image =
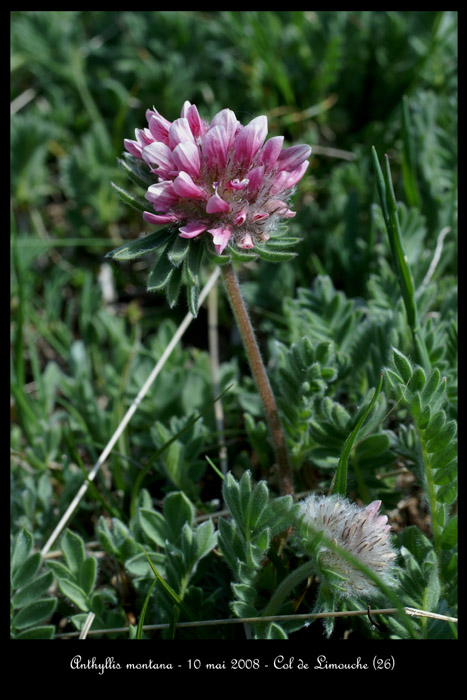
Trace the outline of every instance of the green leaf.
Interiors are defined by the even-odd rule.
[[[226,505],[230,511],[235,522],[243,529],[243,515],[240,497],[240,492],[238,483],[229,471],[224,480],[222,487],[222,492],[224,499]]]
[[[146,553],[147,560],[153,572],[160,584],[162,588],[167,594],[169,598],[174,604],[178,608],[185,612],[189,619],[194,619],[194,615],[190,608],[183,602],[183,600],[171,587],[162,577],[155,567],[153,563]]]
[[[120,199],[126,204],[137,210],[142,212],[147,211],[148,207],[147,202],[133,195],[123,188],[117,185],[113,181],[110,184],[116,192]]]
[[[423,610],[433,611],[436,607],[441,593],[441,586],[439,578],[438,568],[436,564],[432,563],[429,566],[429,575],[426,579],[426,585],[423,600]]]
[[[426,382],[426,377],[425,373],[421,367],[416,367],[413,372],[412,376],[409,382],[408,389],[414,393],[422,390]]]
[[[414,556],[417,562],[421,565],[433,551],[433,545],[429,539],[415,526],[409,526],[405,528],[401,534],[401,544],[409,550]]]
[[[254,489],[249,500],[249,507],[247,517],[247,522],[250,529],[254,530],[254,529],[264,510],[267,505],[269,498],[269,493],[267,485],[264,481],[260,481]]]
[[[257,593],[257,591],[255,587],[251,585],[242,583],[233,583],[231,587],[234,594],[237,599],[242,602],[251,604],[255,600]]]
[[[167,285],[175,269],[173,265],[167,256],[168,247],[163,250],[159,259],[150,272],[147,282],[147,291],[159,291]]]
[[[78,578],[80,569],[85,559],[85,548],[83,539],[78,535],[67,529],[62,538],[61,547],[65,560],[71,572]]]
[[[424,432],[423,437],[427,444],[428,450],[428,443],[437,436],[440,431],[445,424],[446,420],[446,415],[444,410],[439,410],[431,417],[429,425],[426,428]]]
[[[199,298],[199,287],[189,284],[187,287],[187,301],[189,310],[192,315],[196,318],[198,314]]]
[[[98,524],[97,533],[98,539],[105,551],[109,554],[118,558],[119,550],[114,543],[113,535],[109,528],[105,519],[103,516],[100,516]]]
[[[258,256],[258,252],[255,251],[258,249],[247,250],[243,250],[239,249],[234,245],[230,245],[226,248],[230,254],[232,259],[238,262],[250,262],[256,260]]]
[[[89,602],[86,593],[77,584],[72,581],[61,579],[58,582],[59,589],[76,607],[85,612],[89,611]]]
[[[134,556],[125,561],[125,568],[131,576],[137,579],[145,579],[151,577],[152,579],[152,570],[148,563],[146,553],[144,551]],[[152,561],[158,568],[158,570],[164,573],[164,568],[166,561],[166,557],[165,553],[149,552],[149,555]]]
[[[224,254],[218,254],[215,250],[214,243],[213,245],[212,239],[205,244],[205,249],[208,257],[211,261],[221,265],[231,262],[231,258],[230,254],[222,253]]]
[[[409,361],[400,351],[395,348],[392,349],[393,352],[392,357],[394,365],[402,379],[405,384],[408,384],[412,376],[412,367]]]
[[[176,543],[180,535],[183,525],[187,522],[191,528],[193,524],[195,513],[195,509],[193,505],[186,495],[182,492],[172,492],[165,497],[163,507],[163,512],[168,531],[168,537],[172,543]]]
[[[334,483],[334,490],[336,494],[347,495],[347,470],[349,457],[355,441],[358,434],[367,417],[372,409],[381,391],[384,375],[381,375],[379,383],[370,402],[362,414],[354,429],[348,437],[344,445],[339,461]]]
[[[96,579],[97,571],[97,561],[95,557],[89,555],[85,560],[81,566],[79,574],[79,583],[80,585],[87,595],[90,595],[94,587]]]
[[[407,200],[410,206],[420,208],[420,195],[418,190],[416,172],[416,160],[414,134],[410,118],[410,114],[407,95],[404,95],[402,99],[402,122],[403,150],[402,171],[404,188]]]
[[[165,244],[173,236],[171,229],[166,227],[144,236],[136,240],[130,241],[115,249],[107,253],[106,257],[110,257],[117,260],[132,260],[150,253]]]
[[[154,180],[147,170],[146,164],[144,164],[138,159],[132,156],[128,153],[123,153],[121,158],[117,160],[119,166],[124,173],[137,185],[146,190],[152,184],[154,184]]]
[[[265,639],[289,639],[286,633],[281,626],[277,623],[271,623],[267,628]]]
[[[195,534],[197,556],[197,560],[203,558],[213,550],[217,543],[217,533],[215,532],[212,520],[208,520],[197,527]]]
[[[168,252],[168,256],[171,261],[176,267],[180,266],[187,256],[189,252],[192,245],[201,245],[198,243],[193,243],[189,240],[178,235],[174,239],[173,245],[171,247]]]
[[[168,532],[167,525],[164,516],[156,511],[142,508],[138,510],[138,521],[142,529],[149,539],[157,545],[158,547],[165,548],[169,533]]]
[[[13,629],[22,629],[34,625],[48,617],[54,612],[57,601],[54,597],[45,599],[38,600],[22,608],[15,616],[12,623]]]
[[[371,435],[364,439],[356,448],[356,452],[358,460],[375,458],[390,447],[390,440],[388,434],[380,434],[376,435]]]
[[[42,559],[40,552],[36,552],[28,557],[19,567],[17,567],[12,577],[12,585],[14,589],[27,584],[34,578],[41,565]]]
[[[31,533],[25,529],[23,529],[18,534],[14,543],[12,552],[11,565],[12,577],[18,568],[24,563],[32,549],[34,541]]]
[[[182,276],[182,272],[181,268],[178,268],[173,271],[166,289],[167,298],[170,308],[174,308],[178,300],[181,288]]]
[[[449,550],[457,545],[458,537],[458,517],[456,514],[447,524],[442,533],[441,540],[441,546],[443,550]]]
[[[408,324],[413,331],[417,328],[417,312],[415,301],[413,281],[403,248],[400,225],[397,210],[397,203],[394,194],[388,157],[385,154],[385,168],[382,172],[374,146],[372,150],[373,162],[375,170],[377,186],[382,208],[394,264],[407,315]]]
[[[286,262],[292,260],[297,256],[297,252],[284,252],[280,251],[272,250],[256,247],[255,250],[261,258],[269,262]]]
[[[135,638],[138,639],[143,639],[143,627],[148,605],[151,598],[154,587],[158,579],[154,578],[149,589],[145,598],[141,612],[136,631]]]
[[[292,496],[287,495],[270,501],[268,505],[263,511],[259,520],[255,526],[258,531],[266,529],[270,530],[272,536],[279,534],[288,528],[294,519],[294,511],[298,511],[298,505],[294,507]]]
[[[49,589],[53,582],[53,574],[49,571],[23,587],[12,597],[12,603],[14,608],[20,608],[33,602],[37,599]]]
[[[443,448],[433,453],[430,460],[431,466],[435,469],[446,466],[456,459],[458,451],[457,445],[455,442],[449,444]]]
[[[250,501],[252,490],[251,478],[251,474],[249,471],[245,471],[240,480],[239,485],[240,504],[242,515],[242,523],[245,527],[249,528],[248,520],[248,516],[250,505]]]
[[[442,486],[437,490],[436,495],[436,500],[440,503],[448,505],[454,502],[458,495],[458,490],[457,483],[453,482],[453,483]]]
[[[292,247],[298,244],[303,239],[296,237],[284,237],[282,238],[271,238],[267,243],[267,247],[271,250],[280,250],[284,248]]]
[[[57,580],[65,579],[64,580],[74,581],[75,577],[68,567],[60,562],[48,561],[46,564],[47,568],[52,572]]]
[[[448,446],[453,441],[454,441],[457,434],[457,421],[451,420],[437,430],[435,435],[427,442],[427,448],[429,452],[438,451]],[[426,429],[431,431],[432,424],[430,421],[430,426]],[[428,436],[424,435],[425,439]]]
[[[189,251],[184,263],[184,272],[185,278],[188,284],[199,288],[200,281],[199,277],[201,264],[204,251],[204,247],[201,241],[191,241],[191,245],[189,247]]]
[[[52,639],[54,635],[55,631],[55,625],[45,625],[32,628],[15,635],[15,639]]]
[[[421,393],[421,398],[424,403],[429,403],[431,400],[433,395],[437,390],[441,380],[441,375],[439,369],[435,368],[430,374],[424,387]]]

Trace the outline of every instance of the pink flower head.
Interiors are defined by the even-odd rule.
[[[387,523],[387,516],[378,515],[382,501],[376,501],[362,508],[340,496],[321,496],[313,494],[300,504],[301,516],[304,523],[314,533],[321,532],[328,539],[358,559],[367,567],[387,582],[391,581],[391,568],[396,555],[389,538],[390,527]],[[325,578],[327,570],[339,578],[337,588],[340,595],[349,597],[366,598],[375,594],[378,590],[375,584],[359,570],[323,543],[319,547],[318,559],[321,573]]]
[[[266,242],[279,221],[295,216],[286,203],[295,185],[303,176],[309,164],[310,146],[298,145],[283,149],[283,136],[275,137],[266,141],[268,128],[266,116],[258,116],[243,127],[231,109],[223,109],[209,123],[201,119],[196,106],[186,101],[182,108],[180,117],[169,123],[155,108],[146,112],[148,128],[135,130],[135,140],[126,139],[123,144],[130,154],[144,161],[157,180],[148,189],[146,196],[156,212],[145,212],[144,219],[150,223],[171,223],[178,225],[181,237],[191,238],[207,232],[212,236],[216,251],[220,255],[230,242],[243,249],[253,248],[257,243]]]

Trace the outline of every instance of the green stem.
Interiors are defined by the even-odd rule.
[[[422,460],[424,465],[426,485],[426,490],[431,516],[433,536],[433,541],[438,560],[440,563],[441,559],[440,530],[437,515],[437,506],[433,474],[430,462],[430,458],[420,428],[416,425]]]
[[[263,404],[273,443],[279,470],[280,491],[282,495],[293,495],[294,491],[292,473],[284,434],[275,399],[260,353],[253,328],[243,299],[235,272],[231,263],[220,266],[231,306],[240,332],[254,378],[256,382]]]
[[[287,576],[279,585],[262,613],[264,617],[275,615],[280,608],[286,598],[288,597],[295,587],[308,578],[316,571],[316,567],[313,561],[307,561]]]

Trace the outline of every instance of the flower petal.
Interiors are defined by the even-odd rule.
[[[188,120],[185,118],[179,118],[173,122],[170,128],[168,137],[169,139],[169,146],[173,149],[180,143],[190,141],[194,143],[194,139]]]
[[[157,215],[150,212],[145,211],[143,214],[143,219],[147,222],[151,224],[159,225],[178,221],[177,217],[173,215],[167,215],[169,214],[161,215]]]
[[[264,166],[262,165],[255,168],[248,172],[247,178],[249,180],[248,189],[249,193],[259,190],[263,182],[264,176]]]
[[[216,193],[212,195],[208,201],[206,208],[206,212],[210,214],[213,213],[224,213],[229,212],[230,208],[229,204],[225,201]]]
[[[232,234],[231,228],[226,227],[218,227],[216,228],[208,229],[208,232],[213,236],[213,240],[217,254],[221,254],[227,245]]]
[[[149,127],[150,132],[156,141],[159,141],[167,145],[169,144],[169,136],[170,122],[169,122],[158,114],[151,113],[151,115],[148,121]]]
[[[200,117],[196,105],[191,105],[188,110],[186,116],[188,120],[191,130],[195,138],[199,138],[203,137],[206,131],[206,126]]]
[[[374,501],[368,505],[365,509],[371,516],[375,516],[378,512],[381,506],[382,502],[381,500],[377,500],[379,501]]]
[[[187,114],[189,109],[191,106],[191,101],[190,103],[187,99],[182,106],[181,115],[182,118],[187,118]]]
[[[191,238],[195,237],[203,232],[207,230],[208,223],[201,221],[189,221],[185,226],[180,228],[179,231],[180,236],[184,238]]]
[[[242,128],[233,111],[229,109],[224,109],[215,115],[210,124],[210,128],[217,126],[224,126],[226,136],[227,150],[231,147],[236,134],[240,128]]]
[[[310,162],[306,161],[297,168],[291,171],[291,172],[283,170],[278,173],[271,188],[271,194],[274,195],[284,191],[294,186],[303,176]]]
[[[172,157],[172,151],[167,145],[162,142],[153,142],[144,148],[142,154],[142,158],[150,167],[154,166],[158,168],[156,173],[163,180],[167,178],[169,174],[174,168],[174,163]]]
[[[263,144],[267,134],[267,116],[259,116],[254,119],[237,134],[234,144],[235,151],[238,161],[245,167],[249,167],[256,154]]]
[[[266,172],[269,172],[275,165],[281,151],[284,139],[284,136],[278,136],[270,139],[265,143],[261,151],[260,156],[260,161],[264,166]]]
[[[228,138],[225,126],[219,125],[209,129],[203,137],[201,146],[203,155],[209,168],[216,168],[220,170],[225,169],[228,149]]]
[[[193,182],[191,177],[188,173],[181,171],[174,181],[174,190],[179,196],[194,199],[199,199],[201,200],[206,199],[206,192]]]
[[[184,142],[179,144],[178,144],[171,154],[173,162],[178,171],[186,171],[191,177],[198,178],[200,174],[200,158],[198,146],[191,142]]]
[[[242,226],[246,220],[247,218],[248,212],[248,208],[244,206],[238,213],[234,215],[233,219],[235,224],[238,226]],[[248,202],[247,205],[248,207]]]
[[[250,249],[254,248],[255,244],[251,234],[247,233],[243,235],[239,242],[238,240],[236,245],[240,248],[246,249]]]
[[[132,155],[142,160],[142,147],[140,144],[133,140],[128,139],[124,139],[124,146],[127,151]]]
[[[307,160],[311,153],[311,147],[305,144],[290,147],[283,150],[278,157],[277,166],[279,170],[283,170],[292,171],[303,163],[303,161]]]
[[[149,187],[145,195],[145,198],[152,202],[155,210],[158,211],[167,212],[172,205],[180,199],[174,189],[174,183],[171,181],[163,181],[154,184]]]

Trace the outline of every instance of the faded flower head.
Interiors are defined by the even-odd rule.
[[[280,220],[296,216],[287,203],[294,186],[303,176],[309,164],[311,149],[308,145],[297,145],[283,149],[283,136],[274,137],[265,142],[268,129],[266,116],[258,116],[243,127],[231,109],[223,109],[208,123],[201,118],[196,107],[186,100],[181,111],[181,117],[171,122],[166,119],[154,108],[146,112],[148,127],[135,130],[136,140],[124,140],[126,151],[145,162],[156,180],[148,187],[145,197],[152,205],[154,212],[146,211],[143,215],[146,222],[154,224],[175,224],[182,238],[194,238],[207,231],[212,237],[217,254],[221,253],[231,241],[240,249],[250,249],[269,240],[271,232]]]
[[[306,526],[314,533],[320,533],[359,560],[386,582],[390,582],[393,561],[396,555],[389,538],[390,527],[387,523],[387,516],[377,515],[382,501],[375,501],[363,508],[356,505],[341,496],[321,496],[313,494],[300,504],[301,518]],[[338,579],[337,587],[339,594],[345,597],[370,597],[378,592],[376,585],[359,570],[327,547],[325,543],[321,543],[319,547],[318,560],[320,574],[326,577],[327,572]]]

